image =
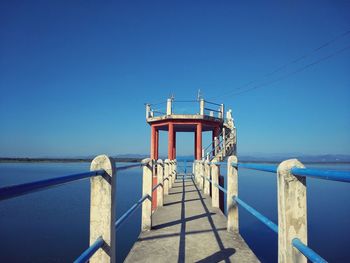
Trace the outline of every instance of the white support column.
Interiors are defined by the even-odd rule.
[[[157,179],[158,183],[162,183],[161,184],[157,189],[157,206],[159,207],[163,206],[164,190],[164,168],[163,161],[160,159],[158,159],[157,164]]]
[[[212,206],[215,207],[219,208],[220,207],[219,200],[219,188],[213,184],[219,185],[219,165],[215,163],[217,162],[215,161],[213,161],[211,165],[211,174],[212,182],[211,186],[212,192]]]
[[[115,230],[114,226],[116,219],[116,206],[115,202],[116,190],[116,173],[115,162],[106,155],[99,155],[93,159],[90,168],[91,171],[100,170],[105,170],[105,175],[101,176],[95,176],[90,179],[91,186],[90,209],[90,246],[94,243],[98,237],[102,237],[105,243],[104,249],[100,249],[91,257],[90,262],[94,263],[101,262],[115,262]]]
[[[307,263],[307,259],[296,249],[292,245],[292,240],[295,238],[299,238],[307,246],[307,213],[306,190],[306,178],[293,175],[290,170],[295,167],[304,168],[304,165],[295,159],[291,159],[282,162],[278,167],[277,172],[278,198],[278,263]]]
[[[151,230],[152,222],[152,190],[153,172],[154,160],[150,159],[151,158],[147,158],[142,161],[143,167],[143,171],[142,192],[142,196],[149,195],[149,198],[145,200],[142,204],[142,216],[141,231],[147,231]]]
[[[170,176],[169,178],[170,172],[170,166],[169,159],[166,159],[164,162],[164,195],[168,195],[169,193],[169,184]]]
[[[238,172],[237,168],[232,166],[232,163],[237,163],[238,161],[236,156],[228,156],[227,167],[227,220],[227,231],[231,232],[235,232],[235,231],[239,232],[239,217],[237,203],[231,198],[234,196],[238,196]]]
[[[205,177],[209,179],[210,179],[211,172],[210,169],[209,161],[206,160],[204,165],[205,167]],[[208,180],[204,180],[204,194],[209,195],[210,195],[210,182]]]

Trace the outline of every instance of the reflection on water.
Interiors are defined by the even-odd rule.
[[[70,262],[89,246],[89,179],[84,179],[66,185],[0,202],[0,245],[1,249],[0,262]],[[347,250],[350,239],[350,229],[347,222],[350,217],[350,209],[346,202],[350,197],[350,184],[313,179],[308,179],[308,203],[309,245],[322,256],[331,262],[350,262],[350,257]],[[239,173],[239,194],[241,198],[275,222],[277,222],[277,197],[276,176],[270,173],[241,169]],[[0,164],[0,186],[29,182],[46,178],[50,178],[89,170],[89,163],[61,164],[44,163],[46,164]],[[245,211],[240,208],[240,225],[241,233],[247,242],[262,262],[277,262],[277,235],[270,230]],[[141,197],[141,168],[137,168],[117,173],[117,218]],[[117,232],[117,245],[118,263],[123,260],[137,237],[140,229],[140,208],[123,224]],[[341,164],[337,165],[306,165],[310,167],[340,169],[350,169],[349,165]],[[226,167],[222,166],[221,170],[222,174],[226,175]]]

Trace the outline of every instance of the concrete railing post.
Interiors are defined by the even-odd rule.
[[[210,175],[211,173],[210,168],[209,161],[206,160],[204,165],[205,167],[205,174],[204,176],[209,179],[210,179]],[[210,195],[210,182],[208,180],[204,180],[204,194],[209,195]]]
[[[199,177],[198,175],[199,183],[199,188],[202,190],[204,190],[204,183],[205,179],[202,177],[205,176],[205,172],[204,161],[200,160],[198,163],[198,169]]]
[[[211,165],[211,174],[212,182],[211,186],[212,192],[212,206],[215,207],[219,208],[220,207],[219,198],[219,188],[214,184],[219,185],[219,165],[218,165],[215,160]]]
[[[163,205],[164,187],[164,170],[163,161],[160,159],[158,159],[157,164],[157,182],[161,184],[157,189],[157,203],[158,207],[164,206]]]
[[[306,191],[306,178],[293,175],[290,170],[295,167],[304,168],[303,164],[295,159],[291,159],[282,162],[278,167],[277,172],[278,200],[278,263],[306,263],[307,259],[299,251],[293,247],[292,242],[293,238],[299,238],[303,243],[307,245],[307,214]]]
[[[173,177],[173,182],[171,183],[175,183],[175,179],[177,178],[177,161],[175,158],[173,165],[173,172],[174,176]]]
[[[169,185],[170,175],[169,177],[170,173],[170,166],[169,159],[166,159],[164,162],[164,195],[168,195],[169,193]]]
[[[204,99],[200,99],[200,115],[204,115],[204,111],[205,103]]]
[[[172,113],[172,99],[170,98],[168,99],[167,100],[167,109],[166,113],[167,115],[171,115]]]
[[[194,171],[194,175],[196,184],[200,185],[199,184],[200,176],[199,169],[199,165],[200,165],[198,160],[195,160],[193,163]]]
[[[169,189],[173,188],[172,187],[174,173],[173,175],[173,160],[170,160],[169,163]]]
[[[116,190],[116,174],[115,162],[106,155],[100,155],[95,157],[91,163],[90,170],[92,171],[104,169],[106,173],[102,176],[91,177],[90,181],[91,185],[90,212],[90,246],[94,243],[98,237],[102,237],[104,241],[104,249],[100,249],[91,257],[90,262],[94,263],[101,262],[115,262],[115,231],[114,226],[116,219],[116,206],[115,202]]]
[[[227,231],[231,232],[235,232],[235,231],[239,232],[239,219],[238,208],[236,203],[232,198],[232,196],[238,196],[238,172],[237,168],[232,166],[232,163],[237,163],[238,161],[236,156],[230,156],[228,157],[227,166],[227,220]]]
[[[154,160],[150,159],[151,158],[147,158],[142,161],[143,167],[143,171],[142,192],[142,196],[149,195],[149,198],[145,200],[142,204],[142,215],[141,232],[151,230],[152,222],[152,190],[153,172]]]
[[[151,107],[150,104],[146,104],[146,118],[147,120],[150,116]]]

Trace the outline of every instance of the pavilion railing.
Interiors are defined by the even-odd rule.
[[[18,185],[8,186],[0,188],[0,201],[51,188],[82,179],[89,178],[91,183],[90,214],[90,246],[73,262],[78,263],[90,261],[91,263],[104,262],[116,262],[116,231],[130,216],[138,207],[142,205],[142,214],[141,231],[145,231],[150,229],[152,224],[152,195],[153,191],[157,191],[157,203],[158,207],[163,205],[163,196],[168,193],[176,176],[176,160],[155,161],[148,158],[144,160],[140,163],[118,167],[115,167],[115,163],[112,159],[105,155],[99,155],[91,161],[90,171],[88,172],[70,175],[28,183]],[[116,192],[116,172],[136,167],[143,167],[143,182],[142,197],[116,221],[116,206],[115,202]],[[156,173],[158,184],[153,186],[153,177]]]
[[[202,98],[198,100],[176,100],[171,98],[159,103],[148,104],[150,103],[145,104],[146,108],[146,119],[163,116],[175,114],[185,114],[200,115],[207,116],[220,119],[225,119],[224,112],[224,104],[220,104],[208,101]]]
[[[193,168],[195,181],[204,192],[205,194],[209,194],[211,185],[212,201],[212,207],[219,207],[219,190],[223,191],[227,197],[227,231],[239,231],[238,205],[246,210],[278,235],[278,262],[282,263],[297,262],[307,262],[307,259],[313,262],[328,262],[307,246],[307,230],[306,187],[306,177],[311,177],[320,179],[344,182],[350,182],[350,171],[342,171],[304,168],[304,165],[295,159],[286,160],[278,165],[267,165],[251,163],[239,163],[236,156],[229,156],[227,163],[227,190],[218,184],[219,172],[219,166],[226,163],[220,162],[196,161]],[[278,196],[278,225],[250,206],[238,197],[238,168],[244,168],[273,173],[277,174]]]

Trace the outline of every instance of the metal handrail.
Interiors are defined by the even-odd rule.
[[[104,242],[103,238],[101,237],[99,237],[94,243],[79,256],[74,262],[75,263],[84,263],[88,261],[94,254],[95,252],[103,246]]]
[[[119,218],[115,223],[115,229],[118,229],[121,224],[139,207],[146,199],[150,199],[151,201],[152,197],[150,195],[146,194],[140,199]]]
[[[303,243],[300,239],[296,238],[295,237],[292,241],[292,245],[297,249],[306,257],[313,262],[318,263],[327,263],[327,261],[320,256],[315,252]]]
[[[211,111],[219,113],[221,113],[221,111],[208,108],[204,108],[204,110]]]
[[[278,233],[278,226],[272,221],[263,215],[252,207],[236,196],[232,196],[232,200],[235,202],[236,202],[247,211],[254,216],[260,221],[276,233]],[[202,175],[202,177],[209,181],[211,184],[215,186],[226,194],[227,194],[227,190],[219,185],[215,183],[214,183],[208,178]]]
[[[241,207],[245,208],[250,214],[254,215],[257,219],[263,223],[273,231],[278,234],[278,225],[269,219],[253,208],[236,196],[231,197],[233,201],[238,203]],[[296,238],[295,237],[292,241],[292,245],[297,249],[305,256],[310,260],[315,263],[327,263],[327,261],[320,256],[314,251],[303,243],[300,239]],[[222,191],[227,194],[227,190],[224,188],[215,183],[214,183],[208,178],[202,175],[201,176],[207,180],[213,185],[217,187]],[[257,169],[255,168],[250,168],[253,169]]]
[[[223,106],[220,104],[216,103],[205,100],[204,99],[205,103],[206,103],[218,106]]]
[[[317,178],[327,180],[345,182],[350,182],[350,171],[346,171],[328,170],[315,169],[305,168],[292,168],[291,173],[298,176],[309,177]]]
[[[69,175],[56,178],[52,178],[23,184],[17,185],[8,186],[0,188],[0,201],[12,198],[30,193],[39,191],[47,189],[53,187],[65,184],[69,182],[75,181],[86,178],[97,176],[102,176],[106,174],[105,170],[99,170],[93,171],[88,172]]]
[[[292,174],[297,176],[310,177],[327,180],[335,181],[346,182],[350,183],[350,171],[327,170],[322,169],[302,168],[298,168],[296,167],[291,169]],[[231,165],[234,167],[251,169],[256,170],[274,173],[278,173],[277,172],[278,165],[267,165],[251,163],[232,163]]]
[[[117,167],[116,168],[117,171],[126,170],[131,168],[140,167],[146,164],[138,163],[136,164],[129,165]]]

